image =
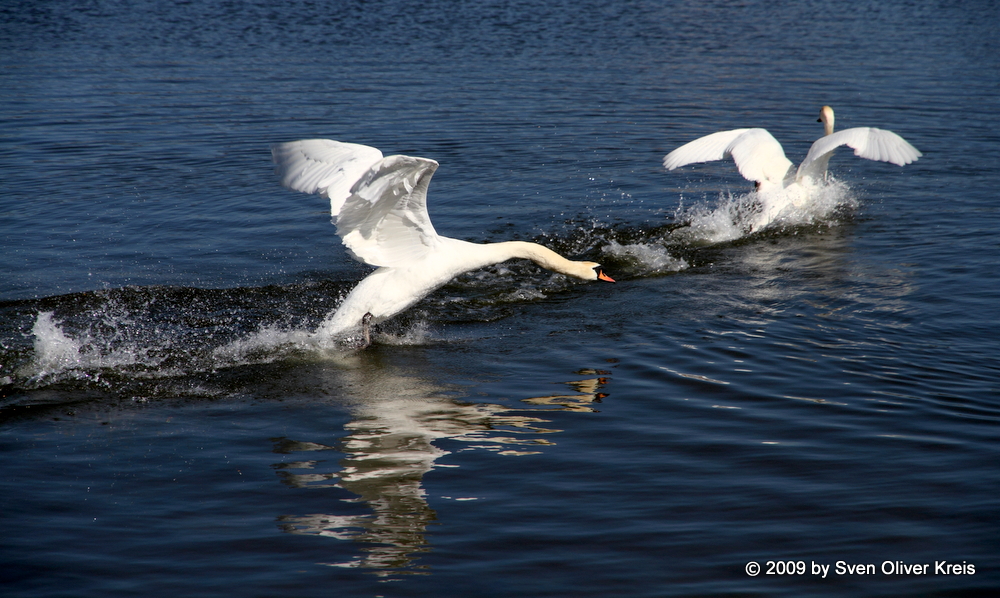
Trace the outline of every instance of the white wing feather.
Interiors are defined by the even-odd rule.
[[[272,145],[272,157],[276,166],[275,171],[280,177],[283,185],[294,190],[309,193],[317,193],[329,199],[331,204],[331,216],[337,218],[345,200],[350,196],[353,185],[374,165],[383,157],[380,150],[365,145],[346,143],[325,139],[308,139]]]
[[[748,180],[773,183],[780,186],[792,165],[785,155],[779,142],[765,129],[753,128],[717,132],[690,142],[672,151],[664,157],[663,164],[669,170],[692,163],[712,161],[732,157],[741,175]]]
[[[354,185],[340,212],[337,222],[337,233],[355,258],[371,265],[385,267],[409,265],[427,255],[440,241],[427,213],[426,196],[428,185],[439,164],[434,160],[398,155],[386,157],[376,164]]]
[[[867,159],[892,163],[901,166],[911,163],[921,157],[922,153],[898,135],[890,131],[867,127],[859,127],[844,130],[822,137],[814,142],[798,170],[797,178],[806,177],[819,178],[825,173],[827,164],[832,153],[837,148],[845,144],[855,150],[855,155]]]

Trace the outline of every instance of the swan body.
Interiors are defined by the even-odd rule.
[[[807,200],[811,192],[826,181],[828,162],[837,148],[845,145],[855,150],[855,155],[867,159],[887,162],[902,166],[917,160],[923,154],[898,135],[890,131],[869,127],[860,127],[834,132],[834,114],[832,108],[825,106],[821,109],[819,121],[824,123],[825,135],[813,143],[806,157],[797,169],[785,155],[780,143],[766,130],[761,128],[738,129],[714,133],[687,143],[666,155],[663,160],[664,167],[669,170],[693,163],[713,161],[732,157],[741,175],[748,180],[755,182],[757,193],[762,203],[762,208],[755,222],[751,224],[753,230],[771,223],[788,206],[800,207]]]
[[[399,155],[384,157],[377,148],[322,139],[311,139],[278,144],[272,147],[272,156],[283,185],[297,191],[319,194],[329,199],[338,234],[353,258],[378,268],[355,287],[336,310],[321,326],[318,334],[336,336],[359,326],[363,328],[367,344],[368,326],[402,312],[459,274],[515,258],[530,259],[543,268],[585,280],[613,280],[598,269],[600,264],[584,261],[572,261],[541,245],[519,241],[479,244],[437,235],[426,210],[426,194],[430,180],[439,165],[435,160]]]

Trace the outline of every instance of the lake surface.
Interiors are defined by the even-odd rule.
[[[674,2],[384,2],[319,3],[7,2],[0,14],[0,585],[13,597],[204,596],[990,596],[1000,587],[1000,92],[1000,9],[992,2],[867,4]],[[326,200],[282,188],[272,169],[270,144],[319,136],[439,161],[427,203],[438,233],[479,243],[516,239],[540,242],[573,259],[599,261],[618,283],[584,283],[516,260],[465,274],[379,328],[369,349],[301,343],[371,269],[351,259],[335,234]],[[753,191],[729,160],[665,171],[661,158],[683,143],[718,130],[764,126],[796,164],[823,130],[815,119],[825,103],[836,109],[838,128],[873,126],[898,132],[924,154],[905,168],[837,152],[825,192],[764,230],[745,234],[731,216]]]

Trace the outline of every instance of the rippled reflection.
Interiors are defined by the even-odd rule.
[[[577,372],[578,375],[592,375],[596,377],[565,383],[577,392],[573,394],[562,394],[534,397],[523,400],[528,404],[550,406],[564,410],[580,412],[592,412],[597,410],[593,407],[593,403],[599,403],[608,395],[600,390],[608,383],[609,372],[602,370],[585,369]]]
[[[341,488],[358,496],[345,502],[364,503],[372,513],[357,515],[341,515],[334,512],[279,516],[279,526],[288,533],[316,535],[363,543],[362,554],[349,562],[325,563],[332,566],[368,568],[381,577],[403,574],[427,574],[426,568],[415,564],[416,555],[429,550],[426,534],[427,526],[437,519],[436,512],[429,506],[422,483],[424,474],[435,467],[449,466],[435,463],[449,452],[434,443],[442,439],[468,443],[468,449],[481,449],[512,456],[534,454],[554,443],[550,438],[561,430],[544,427],[548,420],[535,416],[544,411],[594,412],[592,405],[608,395],[602,391],[611,373],[587,368],[576,373],[593,377],[565,383],[575,392],[523,399],[529,407],[514,409],[495,404],[467,402],[454,398],[455,391],[397,367],[387,367],[369,362],[331,372],[335,386],[350,389],[351,421],[344,426],[348,433],[336,446],[311,441],[282,438],[273,439],[275,453],[300,456],[298,460],[273,465],[284,484],[297,488]],[[338,471],[323,471],[317,452],[334,450],[345,453]]]
[[[845,394],[824,384],[760,384],[754,377],[765,372],[783,372],[777,379],[837,377],[845,376],[891,382],[899,372],[898,333],[913,325],[913,295],[917,290],[913,275],[901,268],[857,253],[852,227],[846,226],[803,228],[783,236],[762,236],[758,242],[721,247],[712,256],[727,274],[698,289],[702,303],[693,303],[695,309],[706,306],[727,317],[707,318],[707,309],[701,313],[703,342],[685,345],[696,358],[690,363],[665,363],[656,367],[676,376],[715,385],[732,385],[735,392],[762,392],[794,400],[825,404],[840,404]]]
[[[869,261],[858,260],[855,256],[854,239],[848,230],[839,229],[773,239],[730,254],[732,266],[752,275],[752,286],[744,290],[747,299],[758,305],[787,301],[789,292],[811,294],[804,299],[814,306],[822,317],[833,316],[853,308],[852,317],[874,310],[881,312],[894,313],[905,310],[904,298],[913,292],[912,283],[907,275],[899,270]],[[790,289],[788,281],[795,283]]]

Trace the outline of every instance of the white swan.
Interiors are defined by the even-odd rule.
[[[338,308],[323,324],[317,334],[334,336],[361,325],[366,345],[370,342],[369,324],[379,322],[403,311],[459,274],[515,258],[529,259],[544,268],[581,279],[615,281],[600,271],[597,262],[571,261],[542,245],[519,241],[479,244],[437,235],[426,210],[426,189],[439,163],[429,159],[399,155],[384,157],[377,148],[322,139],[311,139],[272,145],[272,156],[283,185],[297,191],[320,194],[329,198],[338,233],[353,258],[378,268],[355,287]]]
[[[818,122],[824,122],[825,135],[813,143],[806,157],[796,170],[786,157],[780,144],[767,130],[760,128],[740,129],[718,132],[692,141],[672,151],[663,158],[663,165],[669,171],[688,164],[718,160],[731,156],[743,178],[754,182],[763,208],[750,228],[756,230],[770,223],[790,204],[799,207],[808,199],[810,192],[825,182],[828,163],[835,149],[843,145],[853,148],[857,156],[872,160],[889,162],[901,166],[908,164],[918,159],[923,154],[898,135],[890,131],[868,127],[851,128],[834,133],[834,112],[829,106],[822,106]]]

